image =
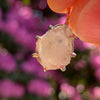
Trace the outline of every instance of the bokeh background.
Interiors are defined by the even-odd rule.
[[[100,100],[100,48],[95,46],[94,45],[83,42],[77,38],[75,41],[75,52],[77,53],[77,57],[72,59],[70,64],[67,66],[67,70],[64,72],[59,71],[61,70],[43,72],[43,68],[42,67],[37,61],[35,58],[32,58],[32,53],[35,52],[35,43],[36,41],[35,36],[44,34],[48,29],[48,25],[63,24],[64,24],[66,16],[67,15],[59,14],[55,13],[49,9],[48,5],[46,0],[0,0],[0,100]]]

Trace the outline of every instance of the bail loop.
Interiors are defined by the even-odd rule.
[[[65,24],[68,26],[69,25],[70,15],[70,8],[68,8],[67,13]]]

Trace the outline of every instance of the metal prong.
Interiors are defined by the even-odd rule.
[[[32,57],[36,57],[37,59],[38,55],[37,53],[33,53],[32,56]]]
[[[52,29],[53,31],[53,26],[51,25],[49,25],[49,29]]]
[[[76,57],[77,54],[74,52],[71,54],[72,57]]]
[[[60,69],[63,73],[66,69],[66,67],[64,67],[60,66]]]
[[[39,37],[38,35],[34,38],[39,39],[40,39],[40,35]]]
[[[45,66],[43,70],[45,73],[47,70],[47,68]]]

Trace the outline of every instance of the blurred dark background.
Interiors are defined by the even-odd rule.
[[[32,53],[35,52],[35,43],[36,41],[35,36],[38,35],[43,35],[48,29],[48,25],[63,24],[64,24],[66,16],[67,15],[59,14],[55,13],[49,9],[48,5],[46,0],[0,0],[0,100],[100,100],[100,48],[95,46],[91,44],[85,43],[80,40],[77,37],[74,44],[76,54],[77,52],[77,57],[72,59],[70,64],[67,67],[65,72],[61,72],[60,70],[43,72],[43,68],[42,67],[37,61],[35,58],[32,58]]]

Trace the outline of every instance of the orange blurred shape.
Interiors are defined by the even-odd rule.
[[[55,12],[60,13],[66,13],[67,12],[67,8],[72,7],[75,3],[77,0],[47,0],[47,2],[49,6],[51,9],[52,10]]]
[[[71,7],[72,9],[70,17],[70,25],[72,29],[72,30],[77,37],[78,37],[83,41],[88,42],[94,44],[98,46],[100,46],[100,0],[47,0],[49,7],[54,11],[58,13],[66,13],[68,8]]]

